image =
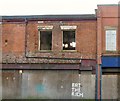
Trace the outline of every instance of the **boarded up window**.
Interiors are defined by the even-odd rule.
[[[111,30],[111,29],[107,30],[106,31],[106,50],[109,51],[115,51],[116,49],[116,30],[114,29]]]
[[[40,50],[51,50],[52,44],[52,31],[40,31],[40,41],[39,46],[40,44]]]
[[[75,50],[76,45],[75,38],[75,31],[63,31],[63,50]]]

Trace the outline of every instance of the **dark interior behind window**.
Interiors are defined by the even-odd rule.
[[[51,50],[52,44],[52,31],[40,31],[40,50]]]
[[[75,50],[76,45],[75,38],[75,31],[63,31],[63,50]]]

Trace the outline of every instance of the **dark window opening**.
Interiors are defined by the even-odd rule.
[[[75,50],[76,45],[75,38],[75,31],[63,31],[63,50]]]
[[[52,31],[40,31],[40,50],[51,50],[52,44]]]

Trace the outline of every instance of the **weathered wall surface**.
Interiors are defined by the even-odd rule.
[[[56,21],[58,22],[52,21],[44,21],[44,22],[39,24],[36,22],[28,22],[27,29],[28,36],[27,39],[27,44],[28,48],[27,48],[29,52],[28,51],[29,55],[27,56],[35,56],[39,57],[40,56],[57,57],[62,58],[66,57],[71,58],[79,58],[82,54],[83,56],[83,58],[95,58],[96,50],[96,21],[74,21],[70,22],[66,21]],[[47,54],[43,54],[43,52],[38,51],[38,30],[37,26],[51,26],[51,25],[53,26],[52,35],[52,51],[51,53],[47,52],[45,53]],[[72,52],[63,52],[62,49],[62,41],[63,41],[62,37],[63,37],[62,33],[63,33],[61,29],[60,30],[60,26],[77,26],[76,33],[76,51]],[[88,44],[89,43],[91,44]]]
[[[2,98],[9,98],[7,99],[16,98],[19,96],[20,96],[20,75],[18,71],[17,70],[13,70],[13,72],[11,69],[10,71],[2,72]]]
[[[107,5],[109,6],[103,5],[98,5],[97,16],[97,44],[98,42],[97,49],[97,53],[101,55],[101,54],[106,55],[106,54],[109,55],[118,55],[120,50],[120,47],[119,42],[120,44],[119,36],[120,34],[119,33],[118,24],[119,26],[118,21],[119,21],[118,18],[118,6],[116,5]],[[113,28],[111,27],[116,28],[117,32],[116,37],[117,37],[116,42],[116,49],[117,47],[116,51],[110,52],[106,51],[105,46],[106,48],[105,41],[106,41],[105,37],[105,33],[106,29],[111,28]]]
[[[3,56],[4,54],[12,56],[11,55],[11,54],[15,54],[17,57],[17,54],[21,54],[21,56],[23,52],[24,54],[25,49],[24,51],[25,43],[25,24],[23,23],[4,23],[6,24],[2,24],[2,48]]]
[[[20,74],[18,70],[3,70],[2,74],[3,76],[2,81],[3,79],[3,98],[8,98],[6,99],[13,98],[23,98],[31,99],[35,98],[50,99],[88,99],[94,99],[95,97],[95,75],[91,74],[91,72],[81,72],[81,74],[76,70],[54,70],[22,70],[24,71]]]
[[[43,23],[38,23],[38,21],[28,21],[27,23],[23,22],[3,22],[2,25],[2,39],[3,63],[44,63],[42,62],[47,63],[79,63],[79,61],[71,60],[72,61],[48,60],[44,60],[46,59],[41,60],[40,58],[26,58],[26,56],[29,57],[37,57],[64,58],[78,58],[82,57],[84,59],[96,59],[96,36],[96,20],[88,20],[86,21],[43,21]],[[62,31],[60,27],[62,25],[77,26],[76,33],[76,50],[74,51],[67,51],[67,52],[62,50],[62,40],[63,42],[62,35]],[[52,35],[52,51],[42,52],[38,50],[38,45],[39,41],[38,36],[39,32],[38,31],[38,26],[49,26],[47,25],[51,25],[53,26]],[[26,49],[26,55],[25,52],[25,47]]]
[[[119,85],[120,79],[120,75],[119,74],[117,75],[107,74],[109,75],[102,75],[102,99],[119,99],[120,97],[120,83]]]
[[[120,75],[118,75],[118,79],[116,80],[118,80],[117,85],[118,83],[118,99],[120,99]]]

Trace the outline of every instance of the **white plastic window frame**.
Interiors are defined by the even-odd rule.
[[[105,33],[105,50],[108,51],[116,51],[117,49],[117,29],[113,27],[114,28],[110,27],[108,28],[106,28]]]

